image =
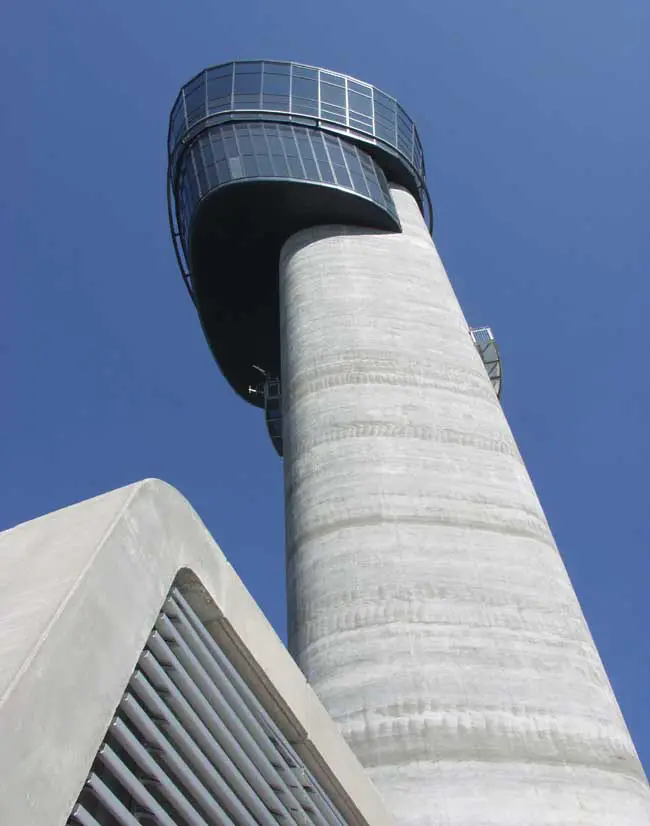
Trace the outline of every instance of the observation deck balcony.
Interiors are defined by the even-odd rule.
[[[368,84],[346,75],[298,63],[277,61],[239,61],[217,65],[198,74],[183,87],[172,108],[168,137],[169,166],[168,175],[169,220],[179,265],[216,361],[233,388],[247,401],[262,407],[262,398],[248,394],[258,364],[270,374],[280,376],[278,305],[278,264],[283,242],[301,229],[322,224],[352,225],[393,232],[402,231],[388,183],[403,185],[416,197],[422,210],[432,216],[425,184],[422,148],[414,123],[395,99]]]
[[[502,383],[502,366],[499,351],[490,327],[482,327],[480,328],[470,328],[470,335],[483,362],[496,394],[499,399],[501,395]]]

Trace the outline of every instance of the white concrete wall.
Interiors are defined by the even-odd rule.
[[[175,581],[232,662],[237,663],[263,705],[352,826],[393,826],[385,805],[294,662],[191,506],[175,489],[157,480],[146,480],[20,525],[0,534],[0,826],[64,826],[171,585]]]
[[[282,362],[290,650],[398,819],[399,824],[450,826],[647,826],[650,822],[650,794],[644,774],[539,503],[499,403],[468,334],[466,322],[413,197],[397,187],[393,192],[404,228],[401,236],[345,227],[322,227],[300,232],[285,244],[281,265]]]

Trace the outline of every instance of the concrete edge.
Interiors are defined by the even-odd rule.
[[[147,479],[123,489],[127,494],[99,543],[87,548],[85,559],[76,561],[65,596],[32,651],[25,652],[23,667],[12,682],[0,711],[0,794],[7,823],[19,822],[25,826],[48,826],[65,823],[170,588],[176,584],[256,692],[260,700],[307,765],[315,773],[350,825],[390,826],[393,822],[380,796],[277,635],[187,500],[173,487],[157,479]],[[49,542],[47,517],[40,517],[39,530]],[[58,511],[57,532],[65,531],[65,513]],[[64,511],[80,513],[83,502]]]

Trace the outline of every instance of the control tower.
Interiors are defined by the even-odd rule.
[[[469,329],[431,238],[431,216],[422,149],[415,125],[396,100],[372,86],[339,73],[291,62],[240,61],[207,68],[183,87],[172,110],[169,134],[169,216],[179,265],[216,362],[236,394],[264,410],[273,443],[284,459],[289,646],[292,654],[400,824],[452,826],[650,825],[650,794],[645,776],[542,510],[499,403],[501,365],[491,332]]]

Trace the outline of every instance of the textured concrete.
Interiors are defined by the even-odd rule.
[[[541,508],[501,408],[469,336],[467,324],[412,196],[397,187],[394,191],[404,234],[371,233],[357,228],[322,227],[297,233],[284,247],[281,264],[282,363],[290,650],[401,824],[448,826],[647,826],[650,822],[650,793],[642,769]]]
[[[240,669],[264,706],[352,826],[392,826],[386,807],[307,682],[190,505],[176,490],[158,480],[148,480],[51,514],[0,534],[0,826],[64,826],[172,582],[176,582],[224,651]]]

